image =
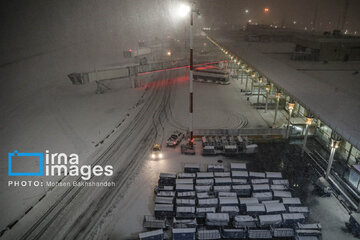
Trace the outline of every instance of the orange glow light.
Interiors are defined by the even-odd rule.
[[[267,12],[265,13],[269,12],[269,8],[264,8],[264,12]]]

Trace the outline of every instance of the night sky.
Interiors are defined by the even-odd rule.
[[[90,41],[98,41],[105,43],[110,40],[117,41],[118,46],[126,48],[139,40],[147,40],[165,36],[175,32],[184,32],[187,23],[186,19],[180,19],[175,16],[172,10],[181,1],[169,0],[81,0],[72,1],[68,0],[61,1],[35,0],[29,1],[25,0],[9,1],[2,1],[2,7],[0,11],[1,21],[0,32],[2,37],[0,41],[0,64],[12,61],[12,55],[17,52],[31,49],[40,52],[42,47],[46,45],[48,49],[56,49],[75,44],[79,44]],[[196,27],[230,27],[237,28],[246,24],[249,19],[254,23],[264,24],[283,25],[289,27],[302,29],[310,27],[314,17],[317,1],[318,5],[317,31],[329,31],[338,27],[345,5],[346,0],[197,0],[201,13],[201,18],[195,20]],[[345,28],[350,34],[359,33],[360,16],[358,13],[360,9],[360,0],[348,0],[348,8]],[[269,13],[264,14],[264,8],[269,8]],[[249,9],[249,13],[245,14],[245,9]]]

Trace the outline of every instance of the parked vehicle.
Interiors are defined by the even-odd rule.
[[[175,131],[166,141],[167,146],[170,147],[174,147],[178,145],[182,140],[184,138],[184,134],[178,131]]]

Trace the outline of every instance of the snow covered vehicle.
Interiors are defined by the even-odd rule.
[[[163,157],[162,151],[161,150],[161,146],[159,144],[155,144],[153,147],[151,157],[153,159],[159,158],[159,159]]]
[[[166,143],[168,147],[173,147],[177,145],[181,142],[184,137],[184,134],[178,131],[175,131],[168,139],[166,142]]]

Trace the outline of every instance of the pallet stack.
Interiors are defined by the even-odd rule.
[[[309,236],[313,239],[321,239],[321,227],[309,229],[313,224],[306,224],[309,213],[308,207],[303,206],[300,199],[293,196],[289,188],[289,181],[283,178],[281,172],[258,172],[248,171],[245,163],[231,163],[229,171],[225,171],[224,165],[209,165],[206,172],[201,172],[198,164],[187,164],[182,173],[174,174],[161,174],[158,184],[158,191],[155,198],[154,221],[164,220],[166,222],[157,222],[152,225],[148,222],[149,216],[144,221],[144,227],[151,229],[147,226],[170,226],[169,233],[173,239],[208,239],[304,239]],[[139,239],[163,239],[165,235],[156,231],[158,235]]]

